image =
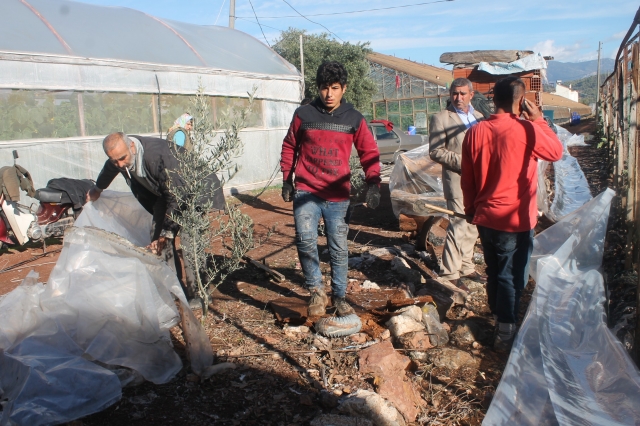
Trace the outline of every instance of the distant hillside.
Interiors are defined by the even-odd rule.
[[[572,89],[579,92],[579,101],[584,104],[588,105],[591,103],[595,103],[596,99],[597,83],[597,79],[595,75],[581,79],[572,81],[563,81],[563,85],[568,87],[570,84]],[[609,74],[609,73],[601,75],[600,83],[602,84]]]
[[[564,85],[568,81],[578,80],[596,74],[597,70],[597,60],[590,60],[592,61],[576,62],[573,63],[569,62],[549,61],[548,63],[547,76],[549,83],[554,83],[558,80],[562,80]],[[614,65],[614,59],[604,58],[601,61],[601,73],[605,73],[609,74],[613,69]]]

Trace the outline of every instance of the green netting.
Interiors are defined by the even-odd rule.
[[[427,104],[426,99],[414,99],[413,102],[415,111],[424,111],[426,110],[426,106]]]

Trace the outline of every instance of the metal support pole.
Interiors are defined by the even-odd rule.
[[[300,70],[302,75],[303,87],[303,94],[305,91],[305,78],[304,61],[303,40],[303,34],[300,34],[299,38],[300,44]]]
[[[600,78],[601,52],[602,42],[599,42],[598,53],[597,72],[597,76],[596,99],[596,127],[598,124],[599,120],[599,116],[600,110],[599,112],[600,90]]]
[[[230,0],[229,17],[229,28],[235,28],[235,0]]]

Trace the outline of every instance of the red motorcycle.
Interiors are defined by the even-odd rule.
[[[50,180],[45,188],[34,190],[32,180],[28,171],[15,163],[19,155],[14,151],[14,166],[0,168],[0,175],[2,182],[0,201],[0,247],[4,244],[17,244],[22,245],[30,241],[39,241],[49,237],[62,237],[66,229],[73,226],[76,218],[81,212],[85,202],[85,194],[96,183],[88,179],[76,179],[60,178]],[[26,206],[20,203],[20,188],[39,202],[39,206],[35,203],[30,206]]]

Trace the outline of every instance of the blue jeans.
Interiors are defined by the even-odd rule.
[[[320,268],[317,241],[317,230],[319,218],[323,217],[325,225],[325,231],[329,248],[331,272],[331,284],[333,297],[344,297],[347,285],[348,259],[348,249],[347,242],[348,226],[345,221],[349,204],[349,200],[337,202],[326,201],[306,191],[295,191],[293,206],[296,234],[296,244],[300,262],[305,279],[306,288],[323,288],[322,275]]]
[[[479,233],[484,253],[485,262],[487,266],[486,272],[488,277],[486,287],[489,306],[492,314],[497,315],[499,323],[516,323],[521,294],[528,280],[529,270],[529,262],[533,247],[533,230],[516,233],[496,230],[478,225]]]

